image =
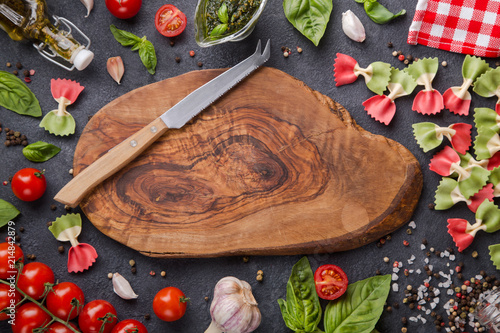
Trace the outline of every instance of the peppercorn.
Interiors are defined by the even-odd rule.
[[[406,65],[408,65],[410,61],[407,59],[405,59],[403,63]]]
[[[477,251],[473,251],[471,255],[472,255],[473,258],[477,258],[478,256],[478,252]]]
[[[405,325],[407,324],[407,318],[406,317],[402,317],[401,320],[402,324]]]
[[[390,234],[388,235],[386,235],[386,240],[390,241],[392,238]]]
[[[15,69],[12,73],[12,74],[17,76],[18,75],[18,71],[16,70]]]
[[[394,57],[398,56],[398,52],[397,51],[393,51],[392,54]]]
[[[136,264],[135,260],[131,259],[130,261],[129,259],[129,265],[132,267],[134,267]]]
[[[22,69],[22,64],[19,62],[16,63],[16,68],[21,69]]]
[[[109,272],[111,273],[108,273],[107,277],[108,275],[108,279],[112,279],[113,277],[113,273]]]
[[[25,77],[29,77],[30,75],[29,70],[25,70],[24,69],[23,74]]]
[[[48,227],[52,226],[52,222],[50,221],[46,223],[47,227]]]
[[[297,51],[298,53],[302,53],[303,49],[302,51],[302,48],[297,46]]]
[[[71,211],[72,208],[68,205],[65,205],[64,209],[67,211]]]
[[[181,58],[177,56],[176,58],[175,56],[175,60],[178,64],[179,62],[180,64]]]
[[[197,63],[198,67],[202,67],[203,65],[203,63],[201,62],[199,62]]]
[[[399,54],[398,56],[398,60],[403,61],[405,60],[405,56],[403,54]]]
[[[398,309],[399,309],[399,303],[398,302],[394,302],[393,304],[393,308]]]
[[[151,270],[149,274],[151,276],[155,276],[156,275],[155,271]]]
[[[433,210],[435,209],[435,204],[433,203],[429,203],[428,205],[428,209]]]
[[[135,274],[137,270],[135,266],[133,267],[131,267],[131,273]]]
[[[440,256],[441,255],[441,251],[437,250],[436,249],[435,254],[436,256]]]
[[[391,313],[392,311],[392,307],[391,306],[387,306],[386,309],[387,312]]]
[[[426,238],[425,238],[423,239],[422,240],[422,244],[424,245],[428,245],[428,242]]]
[[[165,271],[161,271],[160,275],[162,276],[160,277],[166,277],[166,272]]]
[[[173,46],[175,45],[175,41],[174,40],[170,40],[170,46],[174,47]]]
[[[286,58],[288,58],[289,54],[289,52],[285,51],[284,53],[283,51],[283,56]]]
[[[50,207],[51,210],[54,211],[58,208],[57,207],[55,204],[52,204]]]
[[[447,67],[447,62],[446,61],[442,61],[441,65],[443,66],[441,67]]]
[[[397,55],[399,56],[402,55],[402,51],[397,51]]]
[[[407,247],[408,245],[409,247],[409,242],[406,240],[404,240],[403,243],[403,245]]]
[[[410,303],[409,306],[409,307],[412,311],[415,307],[415,304],[414,303]]]
[[[412,231],[409,227],[406,231],[407,234],[410,235],[412,234]]]
[[[410,62],[411,61],[413,60],[413,56],[410,54],[409,53],[406,57],[406,60],[407,58]]]
[[[402,333],[407,333],[407,328],[406,327],[402,327],[401,330]]]
[[[377,269],[375,274],[377,275],[381,275],[381,271],[378,269]]]
[[[263,275],[257,275],[256,278],[256,280],[260,282],[263,281]]]
[[[389,262],[389,258],[388,257],[384,257],[383,259],[385,263],[388,263]]]
[[[151,318],[150,314],[145,314],[144,317],[145,320],[149,320]]]
[[[6,65],[7,67],[11,67],[13,65],[9,62],[7,62]]]
[[[63,252],[64,254],[64,246],[60,245],[59,247],[58,245],[58,252],[62,254]]]
[[[388,42],[387,45],[388,48],[392,48],[393,47],[393,43],[392,42]]]
[[[21,239],[19,235],[16,235],[15,238],[15,240],[17,243],[20,242]]]
[[[195,51],[194,50],[190,50],[192,51],[189,51],[189,55],[192,57],[196,56],[195,55]]]
[[[19,230],[20,232],[24,232],[25,230],[25,228],[24,227],[20,227]]]

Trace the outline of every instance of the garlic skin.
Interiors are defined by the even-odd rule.
[[[94,4],[94,0],[81,0],[82,4],[86,7],[87,11],[87,15],[84,17],[88,17],[90,13],[93,8]]]
[[[111,77],[119,84],[124,73],[124,66],[121,56],[116,56],[118,57],[114,57],[108,58],[107,63],[107,70]]]
[[[348,10],[342,14],[342,28],[345,34],[351,39],[357,42],[363,42],[366,37],[365,30],[363,25],[357,16],[350,10]]]
[[[229,276],[221,279],[215,286],[213,300],[211,304],[210,311],[212,319],[212,323],[205,333],[250,333],[257,329],[261,321],[261,314],[256,301],[252,293],[250,285],[245,281],[240,280],[234,277]]]
[[[134,299],[138,298],[138,296],[133,290],[129,282],[122,276],[118,273],[114,273],[112,278],[113,288],[114,292],[119,296],[122,298],[127,300]]]

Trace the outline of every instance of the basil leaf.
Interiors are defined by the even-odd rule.
[[[116,26],[112,25],[110,25],[110,29],[115,39],[123,46],[133,46],[142,42],[142,39],[135,35],[129,32],[116,28]]]
[[[317,46],[322,37],[323,36],[333,8],[332,0],[284,0],[283,5],[285,15],[291,24]]]
[[[228,23],[229,18],[228,15],[228,9],[226,4],[224,2],[219,9],[217,13],[218,15],[219,20],[224,24],[224,23]]]
[[[221,35],[225,33],[227,29],[228,25],[229,24],[219,24],[211,31],[210,36],[212,37],[216,37]]]
[[[154,74],[157,63],[156,53],[153,44],[147,40],[145,36],[141,38],[129,32],[123,30],[117,29],[114,25],[110,25],[111,31],[116,40],[124,46],[131,46],[131,51],[139,51],[139,55],[142,62],[150,74]]]
[[[396,18],[405,14],[406,14],[406,10],[402,10],[395,14],[391,12],[385,7],[379,3],[375,0],[364,1],[364,7],[365,11],[371,20],[378,24],[383,24],[387,23]]]
[[[344,295],[337,300],[329,302],[325,310],[324,323],[326,333],[345,333],[349,332],[366,333],[371,333],[379,319],[383,311],[385,302],[390,290],[391,275],[386,275],[382,276],[375,276],[349,285]]]
[[[323,332],[317,327],[321,319],[322,312],[317,293],[315,289],[314,276],[307,257],[303,257],[293,266],[291,274],[287,284],[287,288],[286,301],[280,298],[278,301],[283,318],[287,327],[297,332]]]
[[[59,153],[61,149],[56,146],[42,141],[38,141],[27,146],[23,148],[23,155],[29,160],[33,162],[45,162]]]
[[[13,205],[8,202],[4,200],[0,199],[0,227],[4,226],[5,225],[10,221],[20,214],[19,210],[16,209]]]
[[[147,69],[150,74],[155,74],[155,69],[157,64],[157,60],[155,50],[153,45],[150,41],[146,40],[144,40],[141,44],[139,50],[139,55],[141,59],[142,62]]]
[[[41,116],[42,112],[38,100],[32,92],[21,80],[11,73],[4,71],[0,71],[0,106],[22,115],[37,117]]]

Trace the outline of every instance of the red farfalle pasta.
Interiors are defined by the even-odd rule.
[[[78,82],[66,79],[51,79],[51,91],[52,95],[56,101],[60,102],[61,97],[63,97],[69,101],[68,105],[72,104],[75,102],[79,95],[84,89]]]

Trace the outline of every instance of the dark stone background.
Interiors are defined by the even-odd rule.
[[[68,137],[56,137],[38,127],[39,119],[19,115],[0,107],[0,122],[5,126],[27,134],[30,143],[40,140],[60,146],[62,150],[56,157],[42,164],[29,163],[21,153],[22,147],[0,147],[0,181],[8,180],[19,168],[32,167],[45,168],[48,186],[45,196],[36,202],[22,202],[14,196],[9,186],[0,186],[0,197],[14,204],[22,213],[15,221],[17,228],[24,227],[20,242],[25,254],[36,254],[36,260],[50,265],[59,281],[74,281],[85,291],[86,301],[102,298],[111,302],[117,308],[119,319],[134,318],[145,323],[150,332],[203,332],[210,324],[209,305],[203,298],[212,296],[213,287],[220,278],[230,274],[251,283],[263,315],[262,322],[257,332],[289,332],[283,322],[276,299],[285,297],[287,280],[293,265],[301,256],[269,256],[253,257],[245,264],[240,256],[209,259],[155,259],[143,256],[103,235],[84,217],[82,234],[78,240],[94,245],[100,257],[90,270],[79,274],[69,274],[65,268],[69,244],[65,242],[66,254],[59,254],[57,248],[60,244],[47,229],[47,223],[66,213],[64,207],[52,199],[61,187],[70,180],[74,149],[89,117],[114,99],[136,88],[194,70],[200,70],[196,63],[201,61],[204,69],[231,67],[253,52],[259,39],[272,41],[272,55],[266,66],[277,68],[303,81],[309,86],[343,104],[358,123],[368,131],[388,137],[405,145],[420,161],[424,174],[423,192],[413,218],[417,225],[411,236],[406,233],[406,225],[392,234],[392,240],[380,249],[373,243],[358,249],[340,253],[309,255],[313,271],[320,265],[329,263],[341,266],[353,282],[372,276],[378,268],[383,274],[392,272],[392,265],[383,262],[384,256],[404,262],[406,268],[423,269],[425,252],[420,250],[421,240],[426,237],[430,245],[441,251],[454,245],[446,229],[446,218],[463,217],[472,221],[474,216],[463,203],[447,211],[433,211],[428,208],[441,177],[428,170],[428,163],[434,151],[424,154],[413,139],[411,123],[433,121],[443,126],[458,122],[473,122],[473,115],[459,117],[446,110],[435,116],[424,116],[410,110],[415,92],[409,97],[398,99],[396,116],[388,127],[367,116],[361,103],[372,95],[361,78],[351,85],[334,87],[333,62],[337,51],[350,55],[364,67],[375,61],[385,61],[400,69],[405,66],[390,54],[396,49],[420,58],[436,56],[449,64],[446,68],[440,66],[433,86],[442,93],[448,88],[462,84],[461,67],[464,56],[421,46],[406,45],[408,28],[414,15],[416,0],[385,0],[381,2],[393,11],[407,8],[408,14],[387,25],[377,25],[367,17],[361,5],[352,0],[335,1],[331,19],[320,45],[316,47],[293,27],[284,16],[281,0],[270,0],[253,33],[244,41],[205,48],[198,47],[194,39],[195,0],[173,2],[188,18],[188,27],[175,41],[175,46],[157,32],[153,23],[156,10],[165,3],[153,0],[145,0],[138,16],[129,20],[119,20],[108,12],[103,1],[97,1],[89,17],[85,18],[86,10],[78,0],[49,0],[49,6],[53,13],[71,20],[89,36],[96,56],[92,64],[82,72],[67,72],[41,58],[30,44],[11,41],[5,33],[0,33],[0,70],[9,70],[5,62],[20,62],[28,69],[37,70],[29,86],[39,99],[44,114],[58,107],[50,93],[50,78],[64,78],[76,80],[86,87],[77,102],[68,108],[77,122],[76,134]],[[487,246],[498,242],[498,235],[479,232],[472,246],[458,255],[455,264],[432,255],[431,262],[437,270],[454,268],[459,261],[465,262],[464,275],[468,278],[485,269],[490,274],[497,273],[489,258]],[[167,285],[181,288],[191,300],[186,314],[181,320],[171,323],[162,322],[153,315],[152,300],[156,292]],[[158,59],[156,75],[148,75],[137,54],[117,44],[109,30],[110,23],[140,36],[146,35],[155,46]],[[390,313],[384,312],[377,327],[382,332],[401,332],[400,317],[420,314],[402,304],[403,294],[390,292],[388,303],[400,302],[400,308]],[[366,27],[367,38],[364,43],[352,42],[341,30],[341,14],[349,9],[356,13]],[[107,277],[108,272],[119,272],[129,280],[140,298],[126,302],[113,293],[111,281]],[[125,74],[119,87],[106,72],[106,59],[121,55],[125,64]],[[399,285],[401,291],[407,284],[420,285],[425,276],[414,273],[407,278],[400,272]],[[427,315],[428,323],[409,323],[409,332],[433,332],[435,327]],[[471,109],[478,106],[494,108],[495,99],[486,99],[473,94]],[[281,46],[291,47],[293,53],[286,60],[280,51]],[[133,276],[128,263],[131,258],[137,262],[137,273]],[[261,284],[255,280],[256,273],[261,268],[266,276]],[[417,257],[411,268],[406,261],[413,254]],[[438,310],[449,297],[443,292]],[[0,331],[9,332],[8,325],[1,323]],[[470,256],[474,249],[480,254],[476,260]],[[168,273],[165,279],[158,275],[163,269]],[[197,51],[194,59],[188,56],[190,50]],[[302,47],[303,54],[296,53],[296,45]],[[143,318],[148,312],[152,316],[148,322]],[[409,247],[403,246],[403,239],[411,242]],[[174,61],[176,55],[183,59],[179,64]],[[57,211],[50,210],[51,204],[57,204]],[[0,233],[2,240],[6,235],[5,227]],[[390,40],[394,45],[393,50],[386,46]],[[152,269],[158,274],[154,277],[148,275]],[[0,141],[5,141],[5,133],[1,132]],[[487,59],[493,67],[496,59]],[[303,230],[307,233],[307,220]]]

